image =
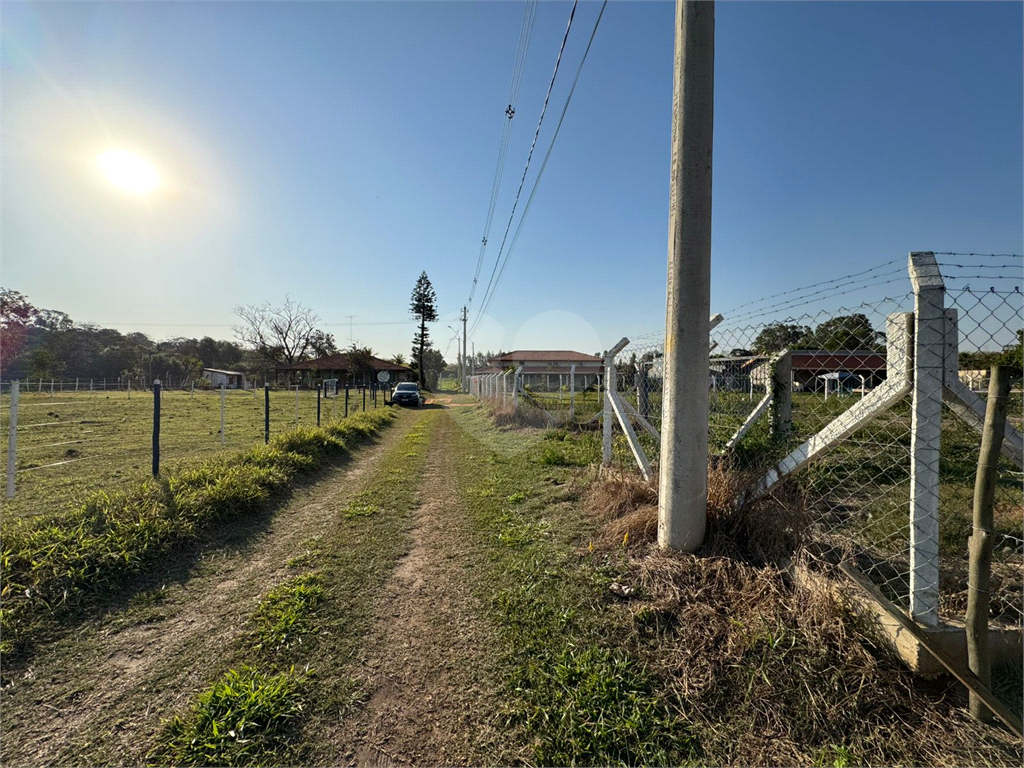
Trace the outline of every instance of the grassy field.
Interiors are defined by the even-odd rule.
[[[112,488],[151,476],[152,458],[153,397],[151,392],[118,392],[72,393],[32,393],[19,395],[16,497],[6,498],[6,472],[0,478],[0,499],[5,517],[50,514],[70,502],[78,502],[94,490]],[[264,441],[264,390],[244,391],[227,391],[225,399],[225,443],[220,438],[220,392],[199,391],[195,392],[165,391],[161,400],[161,470],[175,471],[196,459],[252,447]],[[295,391],[271,391],[270,436],[296,427],[316,425],[316,391],[299,391],[297,411]],[[321,399],[321,424],[335,423],[345,417],[345,394],[337,398]],[[10,395],[4,395],[0,404],[0,467],[6,468]],[[349,416],[363,409],[363,396],[355,389],[349,394]],[[366,410],[375,410],[369,391],[366,395]],[[377,407],[383,407],[382,394],[378,393]]]
[[[233,600],[222,644],[199,660],[192,653],[152,668],[120,694],[79,699],[82,683],[66,678],[93,673],[82,650],[97,642],[101,660],[120,648],[114,625],[152,639],[192,612],[201,594],[208,610],[225,611],[216,596],[230,589],[261,545],[202,559],[211,574],[155,587],[103,619],[90,641],[88,626],[67,637],[62,658],[38,655],[39,672],[6,690],[7,763],[33,764],[15,755],[57,754],[38,764],[313,765],[367,764],[359,747],[370,740],[368,713],[421,701],[420,720],[384,720],[383,741],[391,764],[420,764],[400,750],[403,732],[431,750],[434,736],[456,721],[460,734],[440,762],[455,764],[595,765],[1020,765],[1020,745],[968,717],[956,686],[918,680],[878,646],[869,630],[825,592],[810,592],[786,580],[779,563],[796,545],[791,520],[774,504],[738,512],[727,504],[733,489],[726,474],[714,477],[707,541],[696,556],[660,552],[652,543],[657,524],[650,486],[615,472],[601,477],[592,465],[600,454],[597,433],[497,427],[482,407],[429,408],[400,411],[372,457],[343,476],[321,475],[299,508],[316,507],[320,525],[297,525],[294,538],[254,578],[248,600]],[[270,470],[278,464],[301,466],[322,455],[346,456],[328,429],[297,431],[213,469],[227,482],[226,466]],[[53,717],[67,706],[81,719],[90,706],[97,727]],[[171,484],[183,501],[198,505],[195,488]],[[466,632],[472,639],[460,657],[448,641]],[[346,421],[343,427],[390,417],[370,415]],[[390,664],[376,685],[370,669]],[[17,752],[30,739],[41,752]],[[174,664],[202,667],[190,676]],[[426,700],[445,690],[455,698]],[[151,639],[138,652],[153,653]]]

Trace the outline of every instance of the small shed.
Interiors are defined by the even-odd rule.
[[[228,389],[244,389],[248,388],[245,375],[241,372],[208,368],[204,368],[202,374],[202,378],[209,380],[214,389],[220,389],[222,385]]]

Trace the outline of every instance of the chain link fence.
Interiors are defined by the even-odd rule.
[[[851,558],[892,600],[908,608],[924,623],[963,617],[967,599],[967,538],[971,533],[973,494],[990,364],[1000,361],[1020,366],[1022,316],[1021,259],[981,258],[969,263],[958,254],[942,254],[910,271],[895,262],[800,293],[756,302],[714,326],[710,335],[708,432],[710,454],[750,479],[755,494],[786,478],[798,488],[812,523],[809,554],[831,560]],[[1006,450],[999,466],[992,579],[993,619],[1020,626],[1024,559],[1020,451],[1021,393],[1019,382],[1011,396]],[[614,387],[646,459],[658,463],[665,363],[662,335],[633,338],[614,358]],[[612,462],[636,466],[635,452],[618,422],[612,438]],[[888,296],[857,302],[858,295],[877,294],[881,285]],[[829,308],[805,310],[818,303]]]

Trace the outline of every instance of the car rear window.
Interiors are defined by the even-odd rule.
[[[397,391],[417,391],[417,385],[409,383],[403,383],[398,385]]]

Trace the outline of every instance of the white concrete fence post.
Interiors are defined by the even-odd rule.
[[[910,613],[915,620],[927,626],[936,626],[938,622],[939,572],[939,458],[941,442],[945,331],[944,284],[933,252],[914,252],[909,255],[909,269],[915,297],[914,344],[914,371],[912,389],[910,509]]]
[[[9,414],[9,425],[7,467],[7,477],[6,498],[13,498],[15,494],[16,452],[17,448],[17,417],[20,381],[14,380],[11,384]]]
[[[609,393],[616,391],[617,379],[615,364],[615,356],[629,343],[627,338],[623,338],[611,349],[606,353],[604,363],[604,396],[602,420],[602,466],[610,466],[612,459],[612,447],[613,429],[615,417],[611,400]]]
[[[571,363],[570,368],[570,395],[569,418],[570,423],[574,421],[575,411],[575,375],[576,365]]]

